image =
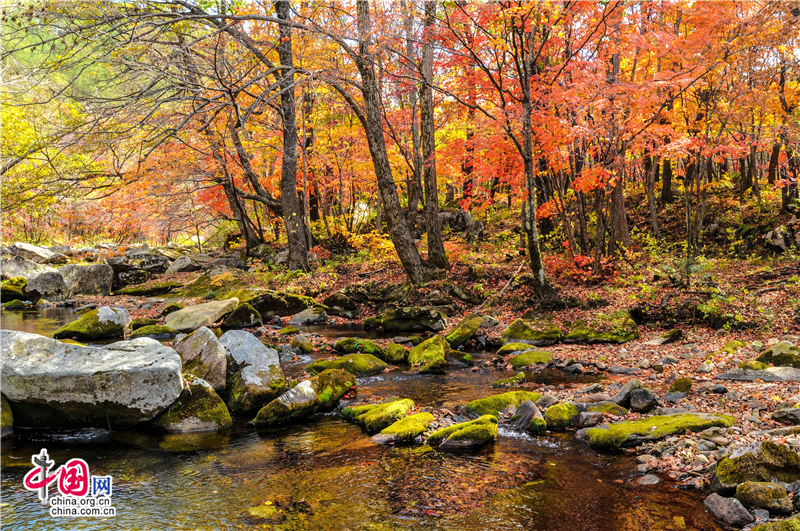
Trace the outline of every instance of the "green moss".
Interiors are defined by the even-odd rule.
[[[297,349],[302,353],[307,354],[311,354],[313,351],[313,345],[311,341],[305,336],[299,335],[292,338],[291,346]]]
[[[339,352],[347,354],[359,353],[370,354],[382,360],[386,361],[386,351],[379,345],[370,340],[353,338],[346,338],[340,340],[335,343],[334,348]]]
[[[176,336],[179,332],[169,327],[162,325],[154,325],[150,326],[145,326],[136,330],[131,334],[130,338],[133,339],[141,337],[157,337]]]
[[[206,424],[204,428],[199,431],[206,431],[210,429],[225,429],[231,426],[232,420],[229,412],[222,399],[216,394],[211,386],[193,376],[184,374],[188,384],[185,386],[178,398],[167,410],[154,419],[153,426],[168,431],[197,431],[198,430],[184,424],[195,422]]]
[[[730,354],[734,354],[740,349],[746,346],[745,342],[737,340],[728,341],[724,346],[721,351]]]
[[[409,399],[402,399],[396,401],[378,404],[345,407],[341,413],[344,417],[352,420],[363,426],[370,433],[375,433],[387,428],[407,415],[414,407],[414,402]]]
[[[742,369],[751,370],[764,370],[770,367],[768,365],[758,361],[752,360],[748,360],[738,364],[738,368]]]
[[[501,341],[504,343],[525,343],[535,345],[549,345],[558,341],[563,337],[563,333],[553,322],[545,320],[529,320],[517,319],[501,334]]]
[[[142,327],[157,325],[159,320],[148,318],[137,318],[132,320],[131,327],[132,330],[135,331]]]
[[[263,316],[269,315],[288,316],[296,314],[306,309],[317,306],[316,302],[310,297],[277,291],[267,290],[260,290],[257,296],[247,299],[241,302],[247,302]]]
[[[10,405],[5,397],[5,396],[0,395],[0,433],[4,436],[11,430],[13,429],[13,414]]]
[[[433,415],[427,412],[423,412],[408,416],[395,422],[386,428],[382,429],[380,433],[384,435],[394,435],[399,442],[409,442],[426,431],[431,423],[434,419]]]
[[[3,303],[0,307],[8,309],[24,308],[27,306],[23,301],[16,299],[13,300],[8,302]]]
[[[424,341],[422,337],[418,336],[409,336],[407,339],[411,342],[412,346],[416,346],[423,342]]]
[[[442,335],[436,335],[414,347],[410,352],[408,358],[408,362],[421,373],[426,373],[443,374],[447,366],[446,355],[449,350],[449,346]]]
[[[518,368],[538,364],[548,364],[551,360],[551,353],[544,351],[532,350],[513,357],[509,361],[512,367]]]
[[[634,421],[625,421],[611,424],[606,428],[591,428],[585,432],[585,437],[592,448],[608,450],[617,449],[629,442],[637,443],[639,438],[645,438],[649,440],[655,440],[672,435],[682,434],[688,431],[698,432],[715,426],[724,427],[730,427],[736,422],[732,416],[724,415],[718,415],[686,413],[677,415],[653,416]]]
[[[1,282],[0,283],[0,301],[5,301],[17,299],[22,300],[26,300],[27,298],[26,292],[27,280],[23,277],[15,277]]]
[[[74,321],[58,329],[54,334],[54,339],[75,338],[81,340],[86,340],[119,337],[123,337],[124,333],[124,327],[111,321],[100,323],[98,316],[98,310],[92,310]]]
[[[184,304],[178,303],[172,303],[165,306],[160,315],[163,317],[169,314],[180,310],[185,308]]]
[[[560,403],[550,407],[545,411],[544,416],[546,423],[550,430],[555,431],[563,431],[571,427],[575,427],[575,422],[579,414],[577,407],[569,403]]]
[[[530,422],[527,428],[527,430],[533,434],[537,435],[541,434],[545,432],[547,428],[547,423],[545,419],[541,417],[534,417]]]
[[[261,504],[248,509],[248,513],[252,518],[270,520],[274,521],[279,520],[283,517],[283,510],[272,504]]]
[[[507,343],[500,348],[497,352],[497,356],[503,356],[519,352],[523,352],[535,349],[532,345],[525,343]]]
[[[737,486],[736,491],[736,497],[744,506],[766,509],[772,512],[784,513],[791,512],[792,508],[791,500],[788,497],[786,489],[780,485],[770,482],[746,482]]]
[[[788,519],[776,522],[764,524],[753,528],[749,531],[800,531],[800,514]]]
[[[492,387],[498,388],[499,387],[507,387],[520,385],[526,381],[526,376],[524,372],[521,372],[516,375],[511,377],[493,382]]]
[[[610,343],[623,343],[640,338],[636,323],[632,320],[627,311],[622,310],[606,314],[602,313],[597,314],[594,319],[587,323],[581,320],[576,321],[571,325],[568,333],[562,340],[567,343],[585,343],[589,344]]]
[[[510,392],[494,395],[486,398],[475,400],[467,404],[466,408],[469,413],[477,416],[492,415],[497,416],[503,410],[512,405],[518,407],[523,401],[530,400],[535,402],[541,397],[540,393],[521,391],[512,391]]]
[[[718,463],[715,480],[725,488],[732,488],[747,481],[764,482],[780,481],[786,483],[792,483],[800,480],[800,456],[785,445],[779,445],[770,441],[764,441],[757,452],[750,452],[734,458],[727,457]]]
[[[427,442],[430,446],[436,446],[442,444],[445,440],[460,441],[470,440],[483,441],[494,440],[497,436],[497,417],[490,415],[484,415],[479,418],[471,421],[452,425],[441,429],[430,435]]]
[[[756,361],[777,366],[800,368],[800,349],[787,341],[782,341],[772,347],[756,358]]]
[[[470,341],[476,334],[482,323],[482,319],[480,316],[472,314],[465,317],[445,338],[446,340],[452,348],[456,349]]]
[[[392,364],[406,363],[410,351],[405,347],[401,345],[391,342],[386,347],[386,358],[383,360]]]
[[[140,285],[128,287],[115,291],[115,295],[142,296],[148,296],[163,295],[183,287],[182,283],[171,281],[166,282],[156,283],[146,285]]]
[[[686,377],[682,377],[675,380],[669,388],[669,392],[674,392],[687,393],[687,394],[691,391],[692,385],[692,380]]]
[[[261,326],[263,323],[260,313],[253,308],[249,303],[240,303],[235,310],[228,315],[223,322],[222,327],[228,329],[238,329],[248,327],[254,327]]]
[[[300,331],[296,326],[288,326],[279,330],[278,333],[280,335],[295,335],[301,332]]]
[[[593,412],[600,412],[611,415],[616,416],[623,416],[629,414],[627,409],[612,402],[602,402],[600,403],[593,404],[588,407],[588,411]]]
[[[377,358],[369,354],[352,354],[331,360],[323,360],[315,362],[306,366],[305,369],[309,374],[315,375],[327,370],[334,369],[344,370],[356,376],[365,376],[379,373],[388,367],[388,364]]]

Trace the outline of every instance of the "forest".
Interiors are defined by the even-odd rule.
[[[0,271],[4,494],[15,492],[1,523],[22,530],[25,511],[40,510],[9,462],[39,452],[38,442],[64,430],[108,430],[109,438],[80,447],[90,466],[122,475],[116,520],[134,527],[171,511],[135,463],[153,457],[169,493],[196,507],[179,513],[176,528],[194,529],[198,506],[212,511],[207,529],[745,529],[792,531],[800,524],[800,402],[800,1],[582,0],[272,0],[11,0],[0,3],[2,82],[0,89]],[[182,491],[174,471],[185,452],[226,502],[215,508],[195,490]],[[98,360],[37,395],[30,384],[72,374],[80,349]],[[176,368],[143,379],[136,364],[177,356]],[[207,456],[254,488],[244,494],[217,474]],[[131,413],[133,393],[159,405]],[[130,369],[106,366],[109,352],[130,360]],[[59,529],[45,512],[29,528]],[[599,505],[596,512],[570,500],[581,494]],[[339,482],[370,492],[332,494]],[[148,508],[136,507],[133,490],[153,501]],[[291,446],[310,458],[304,466],[294,462]],[[96,383],[109,371],[118,375],[113,384]],[[41,366],[29,375],[19,359]],[[80,413],[64,407],[91,403]]]

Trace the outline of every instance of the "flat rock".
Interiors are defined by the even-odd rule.
[[[0,275],[3,281],[18,277],[22,277],[29,281],[44,272],[58,272],[55,268],[30,261],[20,256],[14,256],[4,255],[0,257]]]
[[[226,300],[210,302],[188,307],[169,314],[165,317],[165,325],[181,332],[190,332],[195,330],[204,326],[208,327],[219,321],[222,317],[236,309],[239,303],[237,298],[226,299]]]
[[[717,375],[716,379],[735,381],[752,381],[761,380],[765,382],[781,382],[800,381],[800,369],[789,367],[770,367],[763,370],[741,369],[736,369]]]

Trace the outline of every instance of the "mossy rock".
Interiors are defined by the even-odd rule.
[[[112,312],[120,318],[106,319],[102,322],[99,312],[105,308],[104,313],[108,310],[108,307],[103,307],[84,314],[76,320],[59,328],[54,334],[54,339],[63,339],[68,338],[82,340],[87,340],[123,337],[126,330],[125,324],[130,324],[130,318],[126,310],[118,309],[111,309]],[[119,324],[119,320],[128,321],[124,324]]]
[[[613,402],[600,402],[598,403],[591,404],[587,407],[587,411],[592,412],[602,412],[602,413],[614,416],[624,416],[628,414],[628,410],[625,408]]]
[[[577,420],[580,413],[578,409],[574,404],[568,403],[561,403],[548,407],[543,414],[548,428],[552,431],[564,431],[568,429],[577,427]]]
[[[736,422],[732,416],[701,413],[686,413],[682,414],[653,416],[634,421],[624,421],[611,424],[606,427],[589,428],[582,436],[594,449],[613,450],[629,446],[636,446],[645,442],[658,440],[665,437],[682,434],[687,431],[698,432],[713,427],[730,427]]]
[[[346,371],[336,370],[326,370],[314,377],[299,383],[265,406],[259,411],[253,422],[258,427],[271,427],[295,421],[309,416],[320,411],[329,411],[334,409],[340,398],[357,387],[355,377]]]
[[[758,361],[752,360],[748,360],[738,364],[738,368],[742,369],[751,370],[764,370],[770,367],[768,365]]]
[[[783,486],[770,482],[746,482],[737,486],[736,491],[736,498],[746,507],[765,509],[773,513],[786,514],[790,514],[793,508],[791,499],[789,498],[786,490]]]
[[[576,321],[569,327],[569,331],[563,339],[564,343],[578,343],[591,344],[614,343],[619,344],[640,338],[638,327],[627,311],[622,310],[606,314],[600,313],[588,323],[580,320]]]
[[[438,446],[442,449],[461,449],[479,446],[492,441],[496,439],[498,434],[497,417],[490,415],[484,415],[479,418],[471,421],[452,425],[441,429],[430,435],[427,442],[430,446]]]
[[[295,335],[300,333],[300,329],[295,326],[288,326],[279,330],[278,333],[280,335]]]
[[[506,355],[524,352],[532,350],[536,350],[532,345],[525,343],[508,343],[499,348],[496,354],[499,356],[506,356]]]
[[[150,337],[156,339],[164,339],[177,336],[179,332],[169,327],[162,325],[151,325],[142,327],[132,332],[130,336],[131,339],[135,339],[141,337]]]
[[[390,426],[405,417],[414,407],[414,402],[410,399],[403,399],[385,403],[345,407],[341,413],[342,416],[355,422],[361,425],[366,429],[368,433],[376,433]]]
[[[228,272],[222,274],[211,276],[207,274],[203,274],[190,284],[186,284],[182,288],[176,295],[187,298],[203,297],[227,299],[235,297],[241,302],[246,302],[257,294],[266,290],[244,290],[236,291],[237,295],[225,296],[231,293],[242,285],[242,281],[238,275]]]
[[[736,450],[719,462],[712,480],[712,488],[717,491],[730,492],[739,485],[746,482],[769,482],[792,483],[800,481],[800,456],[786,445],[780,445],[770,441],[752,443],[747,446]]]
[[[502,333],[501,338],[502,343],[507,344],[519,343],[537,346],[544,346],[551,345],[562,339],[564,333],[551,321],[540,319],[533,319],[529,320],[517,319]]]
[[[478,315],[472,314],[467,316],[445,337],[451,348],[457,349],[459,347],[469,342],[475,335],[479,329],[482,323],[482,317]]]
[[[692,380],[686,377],[682,377],[675,380],[669,388],[669,392],[676,392],[688,394],[692,388]]]
[[[551,353],[545,351],[531,350],[510,358],[509,362],[513,368],[525,367],[538,364],[548,364],[551,360]]]
[[[411,442],[418,436],[424,433],[434,419],[433,415],[427,412],[423,412],[412,415],[406,416],[380,431],[381,435],[392,437],[391,440],[397,442]]]
[[[141,285],[131,286],[117,290],[113,293],[116,295],[139,296],[148,296],[165,295],[184,286],[178,282],[170,281],[168,282],[164,282],[145,285]]]
[[[477,416],[491,415],[498,416],[500,412],[512,405],[518,407],[523,402],[527,400],[535,402],[541,398],[540,394],[535,392],[519,391],[512,391],[505,393],[499,394],[469,402],[466,406],[466,410],[471,414]]]
[[[547,424],[546,420],[542,417],[534,417],[529,423],[526,429],[531,433],[535,435],[540,435],[544,433],[547,429]]]
[[[231,416],[224,402],[206,381],[191,375],[183,375],[187,382],[177,400],[165,411],[153,420],[153,425],[161,430],[172,433],[182,433],[206,431],[216,431],[229,428],[232,423]]]
[[[180,303],[172,303],[165,306],[160,315],[163,317],[171,313],[184,309],[186,307]]]
[[[26,300],[27,298],[26,292],[27,280],[23,277],[16,277],[0,282],[0,301]]]
[[[401,345],[392,342],[386,345],[386,358],[383,359],[388,363],[395,364],[406,363],[410,352],[407,348]]]
[[[745,342],[738,340],[731,340],[725,344],[721,351],[730,354],[734,354],[740,349],[746,346]]]
[[[297,335],[292,339],[291,346],[299,351],[304,354],[311,354],[313,351],[313,345],[311,341],[307,336],[303,335]]]
[[[384,348],[370,340],[354,338],[346,338],[340,340],[335,343],[334,348],[337,351],[346,354],[362,353],[366,354],[370,354],[387,362]]]
[[[345,371],[359,377],[377,374],[381,372],[388,367],[387,363],[369,354],[353,354],[330,360],[321,360],[308,365],[304,369],[310,374],[315,375],[331,369],[337,369]]]
[[[776,522],[764,524],[750,529],[750,531],[800,531],[800,514],[788,519]]]
[[[492,387],[497,388],[504,387],[508,387],[520,385],[526,381],[526,376],[524,372],[521,372],[516,375],[511,377],[493,382]]]
[[[143,327],[157,325],[159,320],[148,318],[137,318],[132,320],[131,325],[131,330],[135,331]]]
[[[800,349],[787,341],[782,341],[769,349],[756,358],[756,361],[777,366],[800,368]]]
[[[5,439],[13,434],[13,413],[9,404],[5,396],[0,395],[0,439]]]
[[[317,305],[313,298],[279,291],[264,290],[254,297],[243,302],[248,302],[251,306],[263,316],[271,315],[284,316],[292,316]]]
[[[408,363],[420,373],[424,373],[443,374],[447,366],[446,355],[450,348],[444,337],[440,335],[436,335],[414,347],[410,352],[408,356]]]
[[[254,328],[262,325],[263,323],[261,314],[257,311],[249,304],[245,302],[238,305],[236,309],[225,318],[222,324],[222,328],[229,329]]]
[[[0,307],[7,309],[17,309],[24,308],[28,306],[25,302],[15,299],[8,302],[3,303]]]

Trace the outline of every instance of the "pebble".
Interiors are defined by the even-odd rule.
[[[654,485],[659,483],[660,479],[656,476],[652,474],[646,474],[636,480],[639,485]]]

